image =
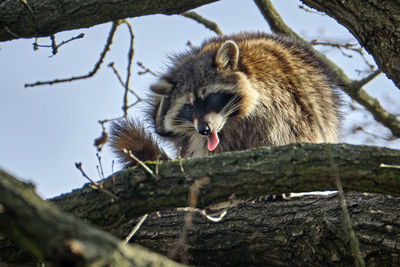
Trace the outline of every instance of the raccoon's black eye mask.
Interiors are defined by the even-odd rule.
[[[179,121],[185,120],[189,121],[193,121],[193,115],[199,118],[203,117],[207,113],[213,112],[217,113],[224,109],[227,105],[234,106],[238,102],[238,98],[235,94],[225,93],[212,93],[207,96],[204,100],[200,99],[196,99],[193,106],[190,104],[184,104],[180,110],[177,117],[178,117]],[[232,117],[238,112],[236,111],[229,115]]]

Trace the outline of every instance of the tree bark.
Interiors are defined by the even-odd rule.
[[[218,222],[212,222],[197,212],[193,213],[192,226],[187,232],[186,242],[182,244],[177,241],[185,224],[186,211],[174,210],[150,214],[131,241],[169,255],[174,249],[179,248],[180,253],[174,256],[174,260],[179,260],[183,257],[187,257],[190,264],[197,266],[273,266],[277,265],[288,266],[354,266],[354,261],[349,244],[348,237],[343,229],[342,216],[338,197],[334,194],[329,196],[306,196],[278,201],[268,201],[264,203],[242,203],[227,210],[227,215]],[[376,194],[347,193],[346,200],[355,231],[360,243],[361,252],[368,266],[399,266],[400,262],[400,198]],[[126,236],[135,225],[136,221],[132,221],[119,229],[121,236]],[[186,246],[187,255],[181,255]]]
[[[159,177],[156,179],[139,167],[124,170],[101,182],[102,187],[110,191],[119,198],[114,202],[108,195],[98,191],[87,185],[82,188],[49,200],[63,210],[99,226],[121,237],[125,236],[135,218],[144,214],[188,205],[188,193],[194,181],[207,175],[209,182],[200,188],[196,197],[197,207],[203,207],[225,201],[234,193],[237,199],[253,198],[261,195],[322,190],[336,190],[327,158],[327,153],[331,153],[339,170],[343,188],[347,191],[372,192],[400,195],[400,187],[399,170],[395,165],[400,165],[400,151],[382,148],[363,146],[324,144],[293,144],[285,146],[261,148],[245,151],[227,153],[205,158],[161,162],[158,166]],[[277,215],[249,215],[248,219],[258,224],[269,218],[276,218],[282,210],[282,206],[265,206]],[[341,237],[343,231],[335,232],[338,228],[332,228],[332,235],[322,242],[334,242],[338,252],[343,241],[337,241],[335,237]],[[318,256],[322,263],[331,257],[333,263],[338,257],[342,262],[342,254],[323,254]],[[243,216],[241,212],[228,210],[229,220],[240,220]],[[370,206],[374,212],[384,211],[395,219],[400,218],[395,214],[385,210],[382,206]],[[285,241],[288,245],[287,250],[303,258],[302,251],[295,252],[300,246],[291,247],[292,244]],[[164,251],[168,250],[170,242],[159,240],[157,249]],[[11,247],[0,246],[0,259],[4,257],[3,252]],[[288,229],[298,229],[297,223],[291,226],[292,220],[288,220]],[[261,253],[257,246],[249,246],[249,250],[255,250],[254,255]],[[328,204],[318,204],[315,208],[320,208],[322,213]],[[160,221],[159,227],[167,227],[170,223]],[[157,163],[146,162],[155,171]],[[395,224],[392,228],[394,235],[398,234],[398,228]],[[245,224],[237,226],[246,234]],[[206,227],[219,225],[207,221]],[[381,163],[392,165],[391,167],[380,167]],[[307,234],[311,229],[301,226]],[[306,216],[312,217],[315,212],[310,209],[311,213]],[[283,261],[290,254],[281,255]],[[177,235],[180,228],[171,231]],[[225,234],[216,232],[216,238]],[[258,204],[254,207],[249,204],[252,209],[258,209]],[[360,213],[355,209],[353,217]],[[265,260],[270,260],[271,255],[267,255]],[[389,202],[395,198],[387,196]],[[293,214],[297,204],[293,204]],[[150,242],[148,236],[143,241]],[[329,252],[327,249],[317,253]],[[240,236],[234,242],[240,242]],[[340,214],[336,212],[340,222]],[[161,233],[156,239],[163,237]],[[266,230],[266,235],[272,234]],[[236,252],[242,249],[238,246]],[[380,224],[376,227],[385,227]]]
[[[203,158],[182,160],[183,174],[178,160],[161,162],[158,167],[159,177],[156,181],[152,176],[139,167],[124,170],[103,181],[102,185],[114,193],[120,199],[115,203],[111,202],[109,196],[93,189],[88,185],[79,190],[51,199],[51,201],[63,210],[74,215],[106,228],[116,224],[116,221],[122,222],[146,213],[188,205],[188,193],[190,187],[196,179],[206,176],[210,178],[210,182],[202,186],[198,194],[197,206],[201,208],[220,202],[227,201],[229,196],[235,194],[237,198],[253,198],[261,195],[328,190],[336,190],[332,175],[333,171],[330,167],[327,153],[332,153],[335,163],[338,168],[343,187],[346,191],[370,192],[400,195],[400,188],[399,169],[378,167],[381,163],[396,165],[400,165],[400,151],[376,147],[339,144],[292,144],[284,146],[259,148],[245,151],[231,152]],[[147,165],[154,171],[157,163],[148,162]]]
[[[170,266],[182,266],[162,256],[151,252],[137,245],[133,246],[126,245],[108,233],[101,231],[57,210],[53,205],[46,201],[41,200],[35,193],[32,186],[21,182],[4,172],[0,170],[0,232],[20,243],[22,247],[29,250],[32,254],[53,266]],[[4,260],[9,259],[10,255],[0,255],[0,266]]]
[[[381,70],[400,88],[400,2],[396,0],[372,1],[361,0],[353,1],[347,1],[337,0],[333,1],[313,0],[302,0],[302,2],[310,7],[325,13],[334,19],[348,29],[365,49],[374,57],[375,61]]]
[[[96,0],[87,1],[71,0],[62,0],[58,1],[46,0],[32,0],[28,1],[22,0],[5,0],[0,6],[0,41],[22,38],[42,37],[57,33],[62,31],[90,27],[99,24],[126,18],[154,14],[179,14],[183,12],[218,0],[177,0],[173,1],[169,0],[124,0],[118,1]]]

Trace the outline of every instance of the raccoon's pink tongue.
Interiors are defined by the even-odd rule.
[[[218,144],[219,144],[219,140],[218,135],[216,131],[212,131],[214,132],[211,132],[211,134],[207,136],[208,148],[209,151],[211,151],[215,150]]]

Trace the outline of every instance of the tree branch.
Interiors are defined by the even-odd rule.
[[[33,186],[18,181],[10,175],[0,170],[0,201],[1,205],[0,216],[0,230],[9,237],[19,242],[21,246],[28,250],[38,258],[55,266],[145,266],[154,265],[177,266],[181,265],[136,245],[129,246],[108,233],[101,231],[57,210],[52,204],[39,198],[34,191]]]
[[[351,252],[347,234],[343,230],[343,226],[339,204],[336,194],[325,196],[319,196],[315,195],[291,198],[279,201],[269,201],[262,203],[243,202],[228,209],[224,218],[216,223],[207,219],[198,212],[193,213],[192,227],[187,230],[187,256],[190,265],[201,266],[349,266],[354,266],[354,260]],[[366,262],[367,266],[398,266],[400,252],[398,230],[400,226],[400,198],[377,194],[355,193],[346,193],[345,197],[356,234],[360,242],[361,253]],[[172,250],[181,230],[184,226],[184,218],[189,212],[182,209],[176,209],[150,214],[132,241],[166,254]],[[138,220],[133,220],[117,230],[122,234],[127,233],[135,224]],[[216,210],[207,210],[209,214]]]
[[[107,1],[98,0],[88,1],[66,0],[55,1],[47,0],[30,0],[29,3],[30,10],[24,5],[24,1],[5,1],[0,8],[0,41],[10,40],[18,38],[44,37],[62,31],[90,27],[99,24],[126,18],[154,14],[164,14],[168,15],[181,13],[208,3],[214,2],[217,0],[177,0],[173,1],[169,0],[135,0]]]
[[[343,186],[344,191],[371,192],[400,195],[400,182],[398,169],[380,167],[381,163],[393,165],[400,165],[400,151],[383,148],[363,146],[325,144],[292,144],[287,146],[259,148],[252,150],[219,154],[212,157],[181,160],[186,173],[182,173],[179,160],[169,161],[161,161],[158,165],[158,171],[159,179],[155,180],[152,176],[141,168],[130,168],[115,174],[115,183],[111,177],[103,181],[103,187],[114,193],[120,200],[113,204],[107,196],[87,186],[50,200],[63,210],[81,218],[85,218],[93,223],[106,228],[116,224],[116,220],[120,223],[128,218],[138,217],[146,213],[188,205],[187,198],[188,190],[196,178],[208,176],[212,181],[201,188],[198,195],[197,207],[203,207],[225,201],[233,194],[238,198],[243,199],[254,198],[261,195],[328,190],[337,190],[332,176],[332,172],[328,159],[326,146],[330,146],[334,161],[337,166]],[[147,166],[154,170],[157,162],[146,162]]]
[[[126,237],[136,223],[138,218],[144,214],[188,205],[188,192],[197,178],[208,176],[210,182],[201,186],[197,193],[197,207],[202,208],[225,201],[234,193],[237,203],[241,199],[247,199],[270,194],[327,190],[336,190],[331,169],[326,152],[329,145],[335,163],[339,172],[344,191],[377,192],[393,195],[400,195],[399,169],[383,167],[387,165],[400,166],[400,151],[377,147],[325,144],[293,144],[279,147],[268,147],[216,155],[211,157],[178,161],[145,162],[153,170],[158,166],[159,179],[155,179],[141,168],[136,167],[124,170],[102,181],[102,186],[118,197],[118,201],[111,201],[109,197],[87,185],[82,188],[49,200],[59,208],[99,226],[122,238]],[[287,210],[293,202],[285,202],[288,206],[265,205],[265,209],[270,210],[271,214],[260,210],[259,204],[255,204],[252,217],[229,208],[221,219],[215,220],[221,222],[234,222],[237,218],[239,224],[230,229],[225,223],[225,231],[220,231],[220,224],[209,221],[202,215],[202,220],[207,220],[205,226],[215,233],[210,239],[196,239],[196,245],[209,244],[208,249],[223,248],[224,244],[220,244],[215,241],[222,238],[231,230],[238,235],[232,239],[239,243],[243,232],[250,238],[257,238],[244,229],[254,229],[256,224],[260,224],[261,229],[266,229],[264,223],[270,224],[278,217],[272,214],[289,211],[282,219],[280,227],[291,230],[267,231],[261,240],[281,240],[282,235],[289,235],[287,241],[305,237],[304,242],[308,242],[308,232],[310,228],[300,226],[298,231],[284,225],[285,218],[293,218],[295,203],[292,211]],[[338,202],[335,197],[333,220],[322,223],[330,235],[326,240],[316,239],[311,248],[318,245],[320,240],[329,247],[334,239],[334,254],[310,254],[310,257],[320,257],[320,261],[341,256],[337,250],[349,239],[342,239],[344,232],[342,228]],[[149,216],[134,237],[133,243],[143,233],[147,233],[143,244],[162,251],[168,250],[171,245],[171,239],[180,236],[180,231],[183,221],[179,218],[180,224],[169,230],[169,237],[161,233],[159,237],[155,231],[152,237],[154,241],[151,246],[151,233],[148,229],[149,221],[155,224],[154,218],[158,216],[165,217],[161,212]],[[369,210],[355,204],[355,200],[347,204],[351,218],[355,223],[354,228],[360,240],[361,252],[365,252],[365,244],[371,242],[369,249],[373,250],[374,256],[381,247],[372,248],[382,239],[377,239],[382,233],[371,236],[367,235],[359,228],[365,220],[358,207],[365,213]],[[299,205],[312,213],[306,216],[324,220],[328,214],[325,203],[315,204]],[[265,245],[255,242],[253,247],[244,239],[243,245],[247,252],[258,253],[270,251],[267,246],[277,244],[272,242],[261,242]],[[372,212],[393,218],[386,214],[385,205],[372,206]],[[1,242],[0,247],[0,259],[4,259],[4,253],[8,253],[7,243]],[[193,253],[193,234],[189,229],[187,239],[189,243],[189,252]],[[158,221],[158,227],[169,227],[168,215],[165,221]],[[240,218],[247,218],[255,224],[240,224]],[[397,219],[386,224],[394,229],[398,223]],[[4,204],[4,194],[0,191],[0,203],[7,209]],[[326,216],[314,215],[314,208]],[[237,254],[244,247],[234,245]],[[393,240],[388,237],[386,252]],[[386,231],[381,224],[377,224],[380,230]],[[317,229],[322,226],[317,223],[312,229]],[[0,216],[0,225],[3,220],[4,211]],[[295,247],[306,244],[297,242]],[[300,228],[304,231],[296,237]],[[185,173],[180,172],[182,163]],[[389,200],[398,198],[387,196]],[[385,231],[385,235],[394,235]],[[358,195],[355,199],[363,200]],[[333,221],[336,226],[331,228]],[[27,194],[30,199],[36,199]],[[232,219],[231,215],[238,216]],[[227,241],[226,245],[233,244]],[[323,245],[321,249],[326,252]]]
[[[188,12],[185,12],[181,14],[181,15],[185,17],[190,18],[205,26],[208,29],[214,32],[218,35],[222,35],[222,33],[218,25],[214,22],[207,19],[203,17],[197,13],[192,11]]]

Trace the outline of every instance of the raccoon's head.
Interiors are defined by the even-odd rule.
[[[240,62],[238,44],[231,40],[227,40],[223,43],[216,43],[206,44],[200,49],[175,58],[171,69],[155,84],[151,86],[151,90],[156,94],[154,98],[154,116],[156,132],[164,136],[186,136],[191,137],[195,135],[201,138],[207,139],[207,147],[209,151],[215,150],[220,142],[218,133],[224,129],[230,120],[239,119],[249,115],[253,110],[258,98],[258,92],[252,86]]]

